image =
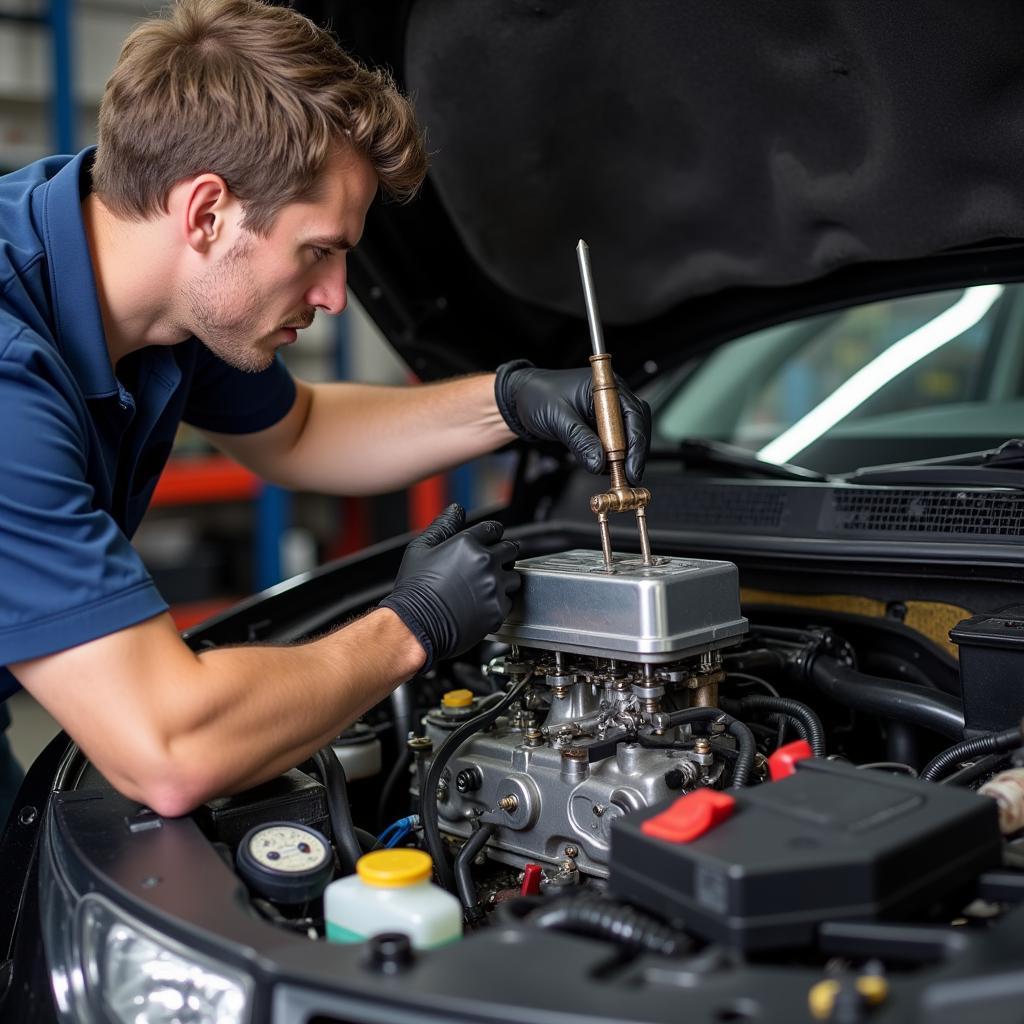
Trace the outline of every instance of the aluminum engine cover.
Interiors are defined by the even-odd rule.
[[[515,564],[523,579],[509,616],[492,638],[524,647],[659,664],[724,646],[747,631],[747,620],[740,614],[738,570],[731,562],[659,556],[654,565],[645,566],[637,555],[615,554],[611,570],[606,569],[601,552],[578,549],[561,553],[525,559]]]

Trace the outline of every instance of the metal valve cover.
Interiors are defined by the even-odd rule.
[[[731,562],[659,556],[653,565],[644,565],[637,555],[616,554],[609,572],[599,551],[577,550],[525,559],[515,564],[523,579],[509,616],[492,638],[526,647],[651,663],[667,662],[724,646],[747,631],[747,620],[740,614],[738,570]]]

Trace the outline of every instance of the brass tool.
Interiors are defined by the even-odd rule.
[[[609,513],[635,511],[639,533],[643,565],[653,565],[645,511],[652,495],[647,488],[628,486],[624,468],[627,444],[616,380],[611,365],[611,357],[605,349],[590,266],[589,248],[582,238],[576,247],[584,293],[593,351],[589,359],[593,377],[593,400],[598,433],[606,454],[611,480],[611,490],[591,497],[590,505],[598,520],[605,568],[612,569],[612,552],[609,521]]]

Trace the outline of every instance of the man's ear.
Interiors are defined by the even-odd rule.
[[[214,244],[222,240],[229,227],[227,214],[236,202],[223,179],[219,176],[211,173],[197,176],[185,185],[183,210],[185,238],[195,252],[206,254]]]

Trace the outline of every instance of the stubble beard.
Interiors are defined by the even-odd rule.
[[[268,368],[274,360],[274,350],[258,346],[266,336],[260,333],[260,312],[264,304],[264,297],[247,264],[253,246],[246,238],[240,238],[217,264],[187,284],[184,293],[184,301],[189,317],[189,331],[202,341],[206,347],[231,367],[247,373],[258,373]]]

